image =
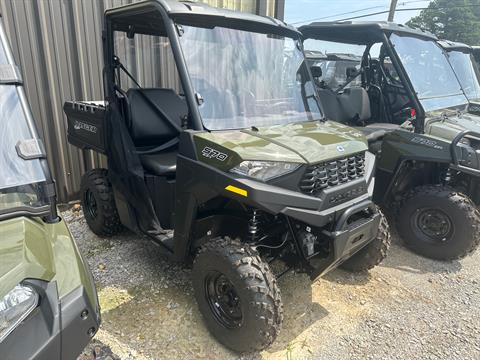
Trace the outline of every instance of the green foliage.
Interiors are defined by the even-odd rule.
[[[429,3],[428,10],[423,10],[419,15],[411,19],[407,24],[412,27],[420,28],[431,32],[441,39],[444,39],[466,43],[472,45],[480,45],[480,0],[434,0]],[[471,7],[464,7],[472,5]]]

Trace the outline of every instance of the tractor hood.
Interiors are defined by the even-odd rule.
[[[348,156],[355,153],[366,151],[368,146],[365,138],[361,132],[341,124],[329,121],[324,122],[314,121],[259,128],[228,131],[220,131],[196,134],[195,141],[199,158],[202,161],[223,169],[228,169],[234,167],[244,160],[275,161],[311,164]],[[220,158],[216,153],[220,152]]]
[[[448,116],[441,120],[427,120],[425,129],[425,133],[451,142],[455,137],[457,135],[461,132],[468,130],[474,131],[480,133],[480,116],[475,115],[466,113],[460,113]]]
[[[47,281],[56,281],[60,299],[83,284],[92,304],[96,304],[96,298],[93,281],[66,226],[63,221],[55,224],[46,224],[40,220],[23,217],[0,221],[0,298],[2,298],[18,284],[26,279],[35,279]]]

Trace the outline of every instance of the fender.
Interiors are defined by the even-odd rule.
[[[399,173],[405,164],[410,161],[417,161],[426,163],[445,164],[451,164],[452,160],[450,149],[450,143],[440,139],[404,130],[397,130],[386,135],[382,143],[381,152],[377,161],[376,177],[373,198],[375,203],[382,205],[388,202],[388,198],[396,185],[396,180]]]

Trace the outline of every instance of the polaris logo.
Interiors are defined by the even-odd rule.
[[[223,162],[224,161],[228,158],[228,155],[217,150],[211,148],[207,146],[202,151],[202,155],[207,158],[212,159],[216,159]]]
[[[80,129],[93,133],[97,133],[97,129],[98,130],[96,126],[92,125],[82,122],[76,120],[74,123],[74,129],[77,130],[82,130]]]
[[[344,193],[334,194],[329,200],[330,204],[339,204],[347,201],[364,194],[368,191],[367,190],[365,186],[359,186],[359,187],[343,192]]]

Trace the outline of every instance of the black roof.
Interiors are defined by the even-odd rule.
[[[472,53],[474,49],[470,46],[466,44],[458,42],[455,42],[447,40],[439,40],[438,43],[440,46],[448,52],[454,51],[458,51],[466,53]]]
[[[350,21],[346,22],[314,22],[310,24],[299,27],[305,39],[309,38],[313,39],[354,44],[363,45],[382,41],[383,34],[398,33],[434,40],[438,40],[433,34],[416,29],[411,28],[407,26],[391,22],[379,21],[359,21],[355,22]]]
[[[158,25],[163,19],[159,10],[163,10],[170,18],[181,24],[185,24],[202,27],[210,28],[216,26],[263,33],[269,33],[293,37],[301,37],[297,29],[275,18],[213,7],[203,3],[194,1],[160,0],[146,0],[106,10],[105,16],[114,22],[117,30],[124,31],[128,31],[128,25],[133,25],[136,33],[156,35],[165,35]],[[122,23],[126,24],[122,27]]]

